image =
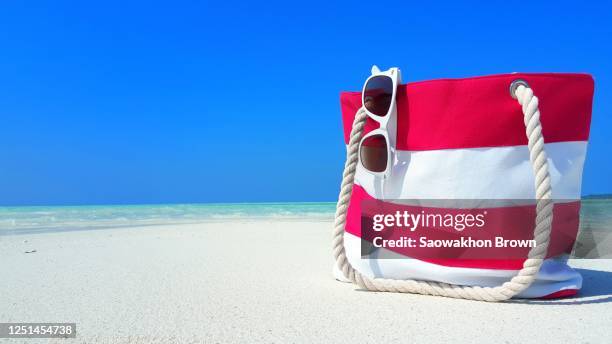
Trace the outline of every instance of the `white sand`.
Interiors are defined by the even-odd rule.
[[[553,302],[547,301],[497,304],[426,296],[358,291],[355,286],[334,281],[331,277],[330,222],[287,221],[246,223],[233,222],[8,236],[0,237],[0,322],[77,322],[78,342],[147,342],[162,338],[163,342],[303,342],[405,342],[612,343],[612,260],[576,260],[573,265],[584,269],[585,285],[580,298]],[[23,253],[35,249],[36,253]]]

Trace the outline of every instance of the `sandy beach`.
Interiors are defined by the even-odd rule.
[[[2,322],[77,322],[77,339],[62,342],[289,342],[484,342],[521,343],[612,343],[612,260],[580,260],[571,262],[584,275],[584,287],[578,298],[555,301],[522,301],[498,304],[415,295],[365,292],[353,285],[336,282],[331,276],[332,259],[330,249],[331,221],[283,220],[234,221],[188,224],[0,236],[2,282],[0,286],[0,317]],[[46,340],[22,340],[28,344]]]

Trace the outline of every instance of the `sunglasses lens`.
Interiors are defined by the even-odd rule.
[[[361,154],[360,156],[363,166],[370,171],[375,172],[383,172],[387,169],[388,152],[386,138],[382,135],[374,135],[363,140],[361,148]]]
[[[393,82],[391,78],[387,76],[377,76],[368,80],[365,86],[363,97],[363,104],[368,111],[378,116],[386,116],[390,109],[393,92]]]

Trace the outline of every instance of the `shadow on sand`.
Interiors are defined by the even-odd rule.
[[[512,304],[539,305],[559,305],[557,306],[570,305],[595,304],[612,302],[612,272],[608,271],[604,271],[575,268],[573,269],[577,271],[583,276],[583,287],[575,297],[556,299],[512,299],[505,302]],[[365,289],[357,288],[356,291],[363,292],[372,292]]]
[[[583,277],[583,286],[577,296],[572,298],[567,298],[556,300],[514,300],[509,302],[515,303],[543,305],[568,305],[591,304],[612,302],[612,272],[575,268]]]

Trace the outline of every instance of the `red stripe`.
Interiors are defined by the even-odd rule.
[[[542,299],[553,299],[564,298],[573,296],[577,295],[578,291],[577,289],[564,289],[544,296],[539,298]]]
[[[592,77],[586,74],[505,74],[492,76],[458,79],[447,79],[417,82],[399,86],[397,99],[398,115],[397,150],[427,150],[527,145],[522,110],[515,100],[510,97],[509,86],[513,80],[520,78],[527,81],[538,98],[545,142],[588,141],[594,84]],[[359,92],[345,92],[340,95],[344,126],[345,143],[348,142],[354,116],[361,104],[361,96]],[[371,121],[366,126],[366,132],[373,129],[376,124]]]
[[[480,229],[473,229],[457,232],[452,229],[448,231],[431,229],[425,231],[408,231],[390,230],[383,233],[385,239],[397,239],[401,237],[409,237],[418,240],[423,234],[432,239],[458,239],[460,235],[471,236],[475,239],[484,239],[499,236],[509,239],[533,239],[533,224],[535,220],[535,206],[508,207],[479,209],[479,213],[486,210],[487,225]],[[440,248],[402,248],[388,248],[388,249],[405,256],[444,266],[495,269],[519,270],[528,252],[528,248],[470,248],[466,249]],[[580,202],[559,203],[554,205],[552,230],[547,257],[553,257],[565,253],[570,253],[578,231]],[[374,238],[372,230],[362,231],[362,215],[369,212],[374,199],[361,187],[355,184],[347,214],[346,232],[371,242]],[[419,208],[380,201],[375,202],[383,205],[377,209],[384,209],[382,213],[395,213],[395,210],[406,209],[413,213],[419,213],[422,207]],[[450,209],[446,213],[454,213],[456,209]],[[377,232],[378,236],[384,232]]]

